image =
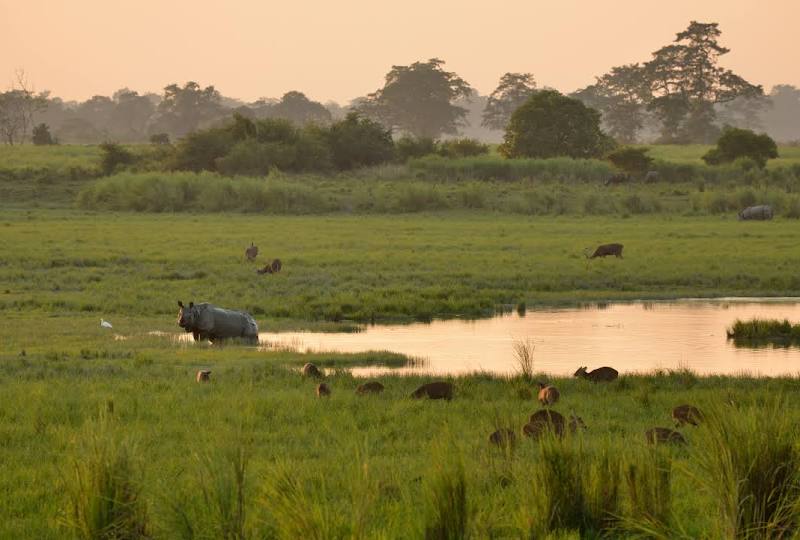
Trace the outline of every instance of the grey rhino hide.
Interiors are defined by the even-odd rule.
[[[258,328],[256,322],[248,313],[244,312],[219,308],[207,303],[202,303],[194,306],[195,314],[195,322],[193,330],[212,341],[216,339],[233,338],[239,337],[257,340],[258,336]]]

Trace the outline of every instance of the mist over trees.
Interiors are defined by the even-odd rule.
[[[224,95],[213,85],[204,86],[194,81],[168,84],[161,93],[141,93],[125,87],[108,96],[96,95],[80,103],[29,90],[23,72],[7,90],[0,93],[0,140],[6,144],[31,143],[34,126],[45,125],[51,142],[74,143],[176,141],[193,132],[223,125],[235,113],[252,120],[283,119],[299,127],[311,125],[328,126],[343,119],[353,110],[381,124],[396,136],[409,135],[419,138],[469,137],[485,142],[501,142],[512,114],[532,95],[539,91],[533,73],[504,73],[490,95],[481,95],[456,73],[447,71],[443,60],[435,58],[405,66],[391,66],[382,87],[347,104],[314,101],[299,90],[289,91],[279,98],[262,98],[250,103]],[[602,129],[621,143],[654,142],[669,143],[714,142],[725,126],[764,131],[779,142],[800,141],[800,89],[790,85],[775,85],[767,95],[760,86],[721,66],[720,59],[730,51],[720,44],[721,31],[716,23],[693,22],[670,43],[652,53],[648,61],[617,66],[596,78],[595,83],[569,94],[601,113]],[[40,128],[38,141],[47,140]]]

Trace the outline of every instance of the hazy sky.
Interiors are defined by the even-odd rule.
[[[651,52],[671,41],[692,20],[720,23],[723,44],[732,50],[721,63],[767,90],[776,83],[800,84],[800,46],[796,37],[800,22],[800,0],[625,0],[423,1],[349,0],[211,1],[193,0],[0,0],[0,90],[11,84],[16,69],[23,68],[37,90],[48,89],[62,98],[82,100],[96,94],[109,95],[121,87],[158,92],[169,83],[193,80],[203,85],[213,84],[225,95],[252,101],[259,97],[277,97],[296,88],[316,100],[332,99],[343,103],[379,88],[390,67],[438,57],[482,94],[490,94],[505,71],[532,72],[539,83],[567,92],[586,86],[612,66],[649,59]]]

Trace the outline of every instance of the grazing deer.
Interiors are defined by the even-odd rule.
[[[434,399],[442,399],[451,400],[453,395],[453,386],[450,382],[438,381],[436,382],[428,383],[421,386],[411,394],[411,397],[415,399],[425,398]]]
[[[538,395],[538,400],[542,406],[549,406],[554,404],[560,399],[560,394],[557,388],[541,382],[538,382],[540,389]]]
[[[645,438],[649,444],[661,444],[665,443],[678,444],[686,444],[686,441],[681,433],[668,428],[659,427],[655,427],[645,431]]]
[[[256,246],[251,242],[251,243],[250,247],[246,248],[245,251],[245,256],[247,260],[251,262],[255,260],[258,254],[258,247]]]
[[[624,246],[618,243],[611,243],[598,246],[590,257],[588,254],[588,249],[587,247],[586,257],[589,259],[593,259],[599,257],[604,257],[612,255],[618,258],[623,258],[622,253]]]
[[[384,387],[381,383],[376,381],[372,381],[359,385],[356,390],[356,395],[378,394],[384,391]]]
[[[321,383],[317,386],[316,391],[316,393],[317,397],[327,397],[331,395],[331,391],[327,384],[323,383]]]
[[[574,377],[580,377],[595,382],[610,382],[618,378],[618,371],[610,367],[601,367],[587,373],[585,366],[580,368],[574,373]]]
[[[672,417],[675,422],[677,427],[679,427],[685,424],[690,424],[697,427],[702,420],[704,415],[695,407],[690,405],[679,405],[672,410]]]
[[[564,418],[561,414],[555,411],[547,409],[542,409],[532,414],[528,423],[523,428],[523,434],[528,437],[537,438],[547,431],[550,431],[559,437],[563,435],[565,423]]]

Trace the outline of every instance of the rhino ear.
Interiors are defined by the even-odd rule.
[[[183,308],[184,307],[182,301],[178,300],[178,302],[177,302],[179,307]]]
[[[194,307],[194,303],[191,301],[190,300],[189,306],[190,308]]]

